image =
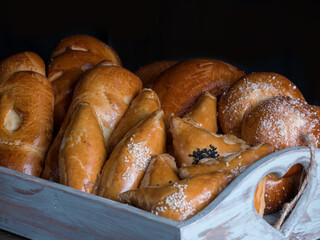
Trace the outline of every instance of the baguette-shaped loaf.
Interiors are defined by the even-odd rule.
[[[4,60],[0,64],[0,165],[27,174],[39,177],[42,170],[45,156],[52,138],[53,120],[53,90],[51,84],[45,76],[45,66],[43,61],[40,56],[32,52],[23,52],[12,56]]]
[[[127,109],[133,98],[138,94],[142,87],[142,83],[140,79],[132,73],[122,67],[113,65],[107,61],[99,64],[84,76],[75,89],[74,96],[66,117],[59,132],[49,150],[46,160],[46,164],[42,177],[50,180],[60,182],[67,185],[90,193],[106,158],[106,149],[112,133]],[[60,175],[59,167],[61,171]]]
[[[54,128],[56,133],[58,131],[67,112],[72,99],[73,92],[76,85],[83,75],[86,72],[94,67],[95,65],[104,60],[108,60],[117,65],[121,65],[121,61],[115,51],[111,47],[94,37],[86,35],[71,35],[61,40],[52,51],[51,60],[48,67],[48,79],[52,84],[54,91],[55,100],[54,117]]]

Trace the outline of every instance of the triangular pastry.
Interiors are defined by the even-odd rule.
[[[184,114],[183,119],[189,121],[194,124],[200,127],[212,132],[217,133],[218,129],[217,120],[217,98],[209,93],[205,91],[199,98],[196,102],[196,103],[192,105],[190,109]]]
[[[148,165],[153,154],[159,154],[163,153],[165,148],[166,133],[163,110],[159,109],[143,120],[128,132],[122,140],[117,144],[102,170],[100,182],[98,188],[97,195],[114,200],[119,201],[118,197],[121,192],[139,187],[141,181]]]
[[[111,136],[110,141],[108,145],[108,153],[111,153],[113,149],[117,144],[131,128],[143,119],[151,114],[151,113],[160,108],[160,103],[158,98],[156,94],[153,90],[145,88],[141,90],[137,97],[134,98],[125,114],[115,129]]]
[[[236,152],[240,151],[249,147],[244,141],[232,135],[222,135],[216,134],[202,128],[196,126],[176,116],[172,115],[170,119],[170,130],[172,135],[174,152],[178,167],[185,166],[189,166],[198,161],[202,158],[206,157],[215,158],[219,156],[226,156]]]
[[[148,167],[139,187],[142,188],[150,186],[159,186],[168,184],[176,182],[180,180],[178,176],[178,172],[175,160],[171,155],[167,154],[156,154],[158,155],[153,155],[151,159]]]
[[[263,143],[258,145],[257,145],[225,157],[203,159],[199,161],[198,165],[194,165],[182,167],[179,170],[179,174],[182,179],[192,177],[197,175],[209,173],[219,171],[229,171],[236,177],[252,164],[262,158],[272,153],[274,149],[272,145],[267,143]]]
[[[230,182],[232,178],[232,173],[223,172],[225,173],[218,172],[214,173],[201,175],[188,179],[179,181],[169,185],[157,187],[153,187],[141,188],[121,193],[119,198],[122,202],[127,203],[150,212],[154,214],[168,218],[177,221],[183,221],[193,216],[208,205],[211,201],[217,197]]]

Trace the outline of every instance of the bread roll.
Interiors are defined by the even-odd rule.
[[[53,106],[54,98],[52,86],[45,76],[45,66],[43,61],[40,56],[32,52],[23,52],[14,55],[4,60],[0,64],[0,135],[0,166],[6,167],[30,175],[39,177],[43,167],[44,158],[50,144],[52,136],[53,122]]]
[[[131,72],[119,66],[114,66],[107,61],[99,64],[89,72],[85,76],[75,89],[74,96],[66,117],[60,130],[49,150],[48,154],[46,158],[45,167],[42,177],[49,180],[56,181],[86,192],[91,192],[103,165],[106,159],[106,149],[112,133],[128,108],[131,101],[141,90],[142,84],[141,80]],[[61,171],[60,175],[59,166]]]
[[[276,151],[278,150],[290,147],[301,146],[306,146],[306,142],[304,140],[303,135],[310,131],[315,137],[316,141],[315,146],[320,148],[320,121],[317,115],[308,104],[303,101],[287,96],[278,96],[269,99],[262,102],[245,115],[242,123],[241,138],[245,141],[252,145],[264,142],[274,145]]]
[[[55,133],[57,133],[67,112],[72,99],[73,92],[76,85],[84,73],[93,68],[95,65],[104,60],[108,60],[114,64],[121,65],[121,61],[115,51],[110,47],[101,41],[91,36],[85,35],[71,35],[59,41],[59,42],[52,51],[51,60],[48,67],[48,79],[52,84],[54,91],[55,100],[54,125]]]
[[[209,92],[215,96],[218,97],[235,81],[244,75],[242,71],[231,65],[224,62],[212,59],[191,59],[180,62],[158,76],[153,83],[152,88],[158,95],[163,110],[164,110],[166,122],[168,122],[170,115],[173,114],[180,116],[186,112],[188,108],[192,105],[201,94],[205,92]]]
[[[279,74],[267,72],[260,72],[256,73],[252,73],[245,76],[233,83],[227,91],[223,93],[219,101],[218,110],[218,117],[220,126],[224,134],[232,134],[238,137],[241,137],[241,126],[244,114],[248,111],[256,106],[261,102],[269,98],[281,95],[290,96],[294,98],[298,98],[305,101],[304,97],[299,90],[290,80]]]

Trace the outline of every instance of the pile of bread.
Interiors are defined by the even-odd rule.
[[[108,45],[93,37],[85,35],[74,35],[62,39],[53,50],[48,67],[35,52],[22,52],[3,60],[0,64],[0,165],[21,172],[63,184],[82,191],[135,206],[159,215],[178,221],[186,220],[204,208],[234,179],[253,163],[272,152],[290,147],[306,145],[303,135],[309,132],[315,136],[315,147],[320,147],[320,108],[308,104],[296,86],[285,77],[275,73],[260,72],[247,74],[228,63],[212,59],[199,58],[180,61],[158,61],[143,66],[134,73],[124,68],[117,53]],[[254,203],[260,215],[277,211],[296,194],[303,169],[300,165],[295,165],[282,178],[269,173],[258,183]]]

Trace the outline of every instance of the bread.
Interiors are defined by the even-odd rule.
[[[241,126],[243,118],[246,112],[258,105],[261,102],[275,96],[284,95],[293,97],[305,101],[304,97],[299,90],[290,80],[279,74],[267,72],[259,72],[255,73],[252,73],[245,76],[233,83],[229,89],[223,93],[219,101],[218,108],[218,118],[220,126],[224,134],[232,134],[238,137],[241,137]]]
[[[220,157],[215,159],[209,158],[204,159],[200,160],[197,165],[187,166],[181,167],[179,170],[179,175],[181,179],[184,179],[203,174],[215,172],[220,171],[230,171],[235,178],[237,176],[250,166],[252,164],[262,158],[272,153],[273,151],[273,145],[265,143],[262,143],[257,145],[238,152],[230,155],[226,157]]]
[[[167,154],[158,154],[152,156],[149,164],[142,180],[140,184],[139,188],[143,188],[151,186],[160,186],[173,183],[179,181],[180,179],[178,175],[178,172],[175,160],[171,155]]]
[[[74,96],[66,117],[60,130],[53,142],[46,157],[45,168],[42,177],[53,181],[57,181],[80,190],[88,192],[92,192],[95,183],[103,165],[107,157],[106,152],[107,146],[113,131],[125,113],[134,97],[138,94],[142,87],[142,83],[139,78],[129,71],[119,66],[114,66],[107,61],[98,64],[95,68],[88,72],[75,89]]]
[[[126,191],[136,188],[138,188],[153,154],[162,154],[165,148],[166,132],[164,121],[164,115],[162,110],[158,109],[129,131],[121,141],[117,144],[103,168],[98,187],[97,195],[117,201],[120,193]]]
[[[197,163],[200,159],[205,158],[216,158],[219,156],[226,156],[236,152],[238,152],[249,147],[244,141],[232,135],[222,135],[213,133],[205,129],[196,126],[176,116],[171,116],[170,121],[170,129],[173,139],[173,144],[174,152],[178,167],[189,166]]]
[[[283,205],[288,202],[292,200],[292,199],[298,192],[300,184],[302,171],[286,177],[278,177],[274,174],[269,174],[266,176],[264,197],[265,205],[264,214],[268,214],[276,212],[282,209]]]
[[[191,106],[183,116],[183,119],[189,121],[194,124],[209,131],[216,133],[218,132],[217,117],[217,98],[209,93],[205,92],[197,99],[196,103]]]
[[[120,199],[121,201],[151,212],[156,215],[168,218],[177,221],[183,221],[188,219],[193,216],[204,208],[221,193],[230,182],[232,178],[231,174],[226,172],[222,173],[216,172],[215,173],[199,175],[195,177],[179,181],[165,186],[141,188],[124,192],[120,194]]]
[[[269,143],[275,146],[275,150],[278,150],[290,147],[301,146],[306,146],[306,143],[303,138],[303,135],[310,131],[316,138],[316,147],[320,147],[320,121],[317,115],[307,103],[298,99],[287,96],[278,96],[269,99],[262,102],[246,114],[245,115],[242,123],[241,138],[245,141],[252,145],[263,142]]]
[[[85,35],[71,35],[59,41],[53,50],[52,53],[50,62],[48,66],[48,73],[47,75],[49,80],[52,84],[54,91],[55,100],[54,125],[55,133],[57,133],[67,112],[72,99],[73,92],[76,85],[85,72],[93,68],[95,65],[104,60],[108,60],[117,65],[121,65],[121,62],[116,52],[111,47],[99,40],[91,36]]]
[[[165,115],[166,122],[168,122],[171,114],[174,114],[181,117],[203,92],[209,92],[218,98],[232,83],[244,75],[242,71],[231,65],[224,62],[212,59],[189,59],[181,62],[173,66],[159,75],[154,81],[151,88],[156,92],[160,100],[161,105]]]
[[[150,115],[156,110],[160,108],[160,103],[158,98],[155,92],[151,89],[143,88],[140,92],[132,101],[124,116],[117,125],[111,136],[108,146],[108,153],[110,154],[114,148],[121,140],[128,131],[146,117]]]
[[[160,61],[157,61],[149,63],[139,68],[135,73],[142,81],[145,88],[149,88],[152,86],[153,82],[156,78],[158,76],[163,72],[165,71],[174,65],[178,63],[178,61],[170,60],[164,60]]]
[[[45,76],[45,66],[43,60],[36,53],[30,52],[23,52],[11,56],[0,63],[0,122],[0,166],[6,167],[33,176],[39,177],[42,170],[45,156],[52,138],[53,120],[53,106],[54,98],[52,86]]]

